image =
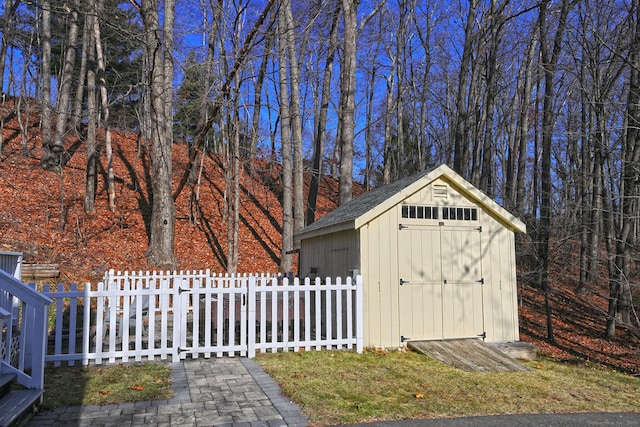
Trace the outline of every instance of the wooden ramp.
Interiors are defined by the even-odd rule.
[[[459,340],[431,341],[412,341],[408,342],[408,346],[414,350],[443,363],[468,372],[528,372],[531,370],[505,354],[493,346],[484,342],[479,339],[463,339]]]

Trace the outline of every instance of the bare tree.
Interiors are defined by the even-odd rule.
[[[229,103],[230,107],[227,117],[227,131],[228,145],[225,162],[225,180],[226,184],[225,197],[225,207],[227,227],[227,272],[234,275],[237,271],[239,256],[239,220],[240,198],[240,176],[241,172],[240,155],[240,126],[238,93],[240,88],[240,79],[236,77],[233,90],[230,94],[232,98]]]
[[[359,0],[342,0],[344,32],[343,39],[343,55],[340,73],[341,77],[340,82],[339,122],[340,136],[339,144],[340,149],[339,201],[341,205],[352,199],[353,193],[353,158],[355,131],[356,52],[357,16]]]
[[[97,69],[97,79],[101,101],[102,119],[102,124],[105,134],[105,147],[107,166],[107,190],[109,207],[111,211],[115,211],[116,207],[115,200],[113,157],[110,122],[109,117],[109,106],[105,76],[106,71],[105,66],[105,61],[102,44],[99,21],[97,17],[101,16],[104,9],[104,0],[98,0],[94,2],[96,19],[93,20],[93,35],[95,42]],[[171,117],[171,113],[166,117]]]
[[[293,150],[293,198],[294,230],[299,231],[304,227],[304,184],[303,169],[302,146],[302,133],[300,87],[300,72],[294,27],[294,22],[291,7],[291,0],[282,0],[279,12],[282,16],[280,22],[283,26],[280,35],[287,48],[288,59],[290,98],[289,112],[291,131],[291,139]]]
[[[91,66],[87,68],[87,131],[86,142],[87,152],[85,178],[85,186],[84,209],[87,212],[93,212],[95,208],[95,202],[97,182],[97,169],[98,157],[96,136],[97,132],[96,80],[96,72],[95,67]],[[86,61],[91,64],[95,64],[95,31],[84,30],[85,37],[83,41],[86,47],[82,49],[87,56]],[[86,29],[93,29],[93,21],[97,19],[97,15],[94,12],[86,15],[85,24]]]
[[[69,105],[74,77],[74,69],[78,38],[78,24],[80,4],[80,0],[73,0],[71,7],[67,6],[69,18],[69,27],[67,35],[66,48],[63,67],[60,78],[58,92],[56,128],[55,139],[55,146],[60,147],[64,147],[64,141],[67,131],[67,126],[69,114]]]
[[[529,141],[531,102],[533,86],[533,58],[538,45],[537,40],[538,27],[534,26],[528,43],[527,43],[519,71],[514,102],[517,100],[517,116],[513,119],[517,121],[513,148],[509,150],[508,163],[506,174],[506,203],[508,208],[512,209],[521,216],[525,213],[524,209],[526,193],[526,169],[527,149]]]
[[[170,109],[172,94],[172,75],[166,75],[172,72],[172,29],[175,4],[171,1],[165,2],[164,9],[160,10],[158,0],[142,0],[139,10],[143,20],[146,50],[148,50],[151,98],[151,128],[152,150],[151,157],[153,198],[150,231],[150,238],[147,256],[150,263],[165,268],[174,268],[177,262],[174,254],[175,222],[175,206],[171,191],[172,165],[172,131]],[[164,19],[163,32],[160,32],[159,17],[162,11]]]
[[[41,14],[41,30],[40,35],[41,43],[41,111],[41,119],[42,147],[41,166],[46,169],[55,170],[60,170],[62,154],[64,146],[56,145],[52,139],[51,122],[52,118],[51,93],[51,6],[49,0],[41,0],[40,6]]]
[[[4,14],[2,26],[2,33],[0,37],[0,93],[5,93],[4,85],[4,81],[8,49],[15,25],[15,17],[17,9],[21,2],[20,0],[4,0]]]
[[[282,243],[281,252],[280,271],[284,273],[291,271],[292,263],[293,237],[293,209],[292,202],[293,192],[291,132],[291,117],[289,99],[287,67],[287,45],[284,33],[286,32],[286,19],[282,10],[278,10],[278,32],[279,36],[277,44],[280,109],[281,146],[282,154]]]
[[[633,229],[637,219],[638,199],[638,188],[640,181],[640,54],[640,3],[634,0],[631,14],[635,14],[635,21],[634,36],[630,50],[630,62],[629,91],[627,106],[625,136],[623,141],[622,170],[621,183],[622,187],[621,216],[620,224],[616,240],[615,268],[610,283],[610,291],[607,317],[606,336],[609,340],[615,338],[616,320],[619,316],[621,321],[628,324],[631,319],[632,306],[629,276],[631,268],[631,253],[633,245]]]
[[[468,94],[468,88],[471,64],[473,56],[473,49],[475,38],[476,12],[478,5],[478,0],[470,0],[465,25],[465,33],[462,56],[458,78],[458,88],[456,98],[456,115],[454,141],[454,169],[464,177],[468,168],[469,156],[469,140],[468,131],[469,127]]]
[[[79,77],[76,89],[72,117],[72,127],[77,130],[80,129],[82,121],[82,113],[84,105],[85,84],[87,79],[88,59],[89,52],[93,47],[89,41],[93,26],[90,22],[92,14],[88,13],[84,15],[84,21],[82,39],[82,48],[80,58],[80,66]]]
[[[236,55],[235,62],[229,71],[213,100],[211,104],[211,110],[206,116],[206,120],[199,122],[196,130],[194,143],[190,145],[189,152],[189,161],[188,166],[185,170],[179,183],[173,194],[174,200],[178,197],[188,180],[191,173],[192,165],[197,158],[198,151],[202,149],[213,124],[217,117],[223,101],[227,99],[233,80],[240,69],[244,65],[258,35],[260,29],[265,22],[270,10],[277,0],[268,0],[247,36],[241,48]]]
[[[330,21],[330,32],[326,58],[323,73],[321,88],[320,102],[316,111],[317,117],[315,124],[314,145],[310,186],[308,194],[306,217],[306,224],[309,225],[315,221],[315,215],[317,199],[322,172],[322,161],[326,137],[327,118],[331,93],[331,87],[332,69],[338,42],[338,23],[341,13],[340,1],[336,1]]]
[[[538,270],[540,283],[544,292],[547,322],[547,338],[549,342],[555,342],[552,323],[551,309],[549,299],[549,249],[551,230],[552,204],[552,188],[553,184],[551,171],[552,145],[553,138],[554,116],[553,104],[555,99],[555,75],[562,47],[564,30],[566,26],[568,13],[571,5],[569,0],[563,0],[553,41],[553,45],[549,47],[547,17],[549,0],[543,0],[540,5],[539,10],[540,48],[541,64],[544,76],[544,94],[542,124],[542,150],[541,173],[541,196],[538,247],[537,249],[539,262]]]

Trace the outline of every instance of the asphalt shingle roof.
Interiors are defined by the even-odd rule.
[[[432,168],[416,174],[396,181],[365,193],[340,206],[333,211],[301,230],[300,234],[306,233],[357,219],[359,217],[420,179],[432,171]]]

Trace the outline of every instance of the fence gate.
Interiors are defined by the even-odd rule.
[[[226,354],[238,354],[246,357],[248,347],[247,338],[247,304],[248,278],[238,278],[220,277],[191,280],[185,279],[176,285],[179,300],[178,317],[176,332],[178,345],[177,350],[181,359],[203,355],[208,358],[212,355],[220,357]]]

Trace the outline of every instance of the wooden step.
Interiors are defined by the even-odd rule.
[[[529,372],[530,369],[498,350],[497,348],[478,339],[458,339],[460,340],[409,341],[408,346],[414,350],[450,366],[470,372]]]
[[[1,398],[6,395],[11,391],[11,384],[15,379],[17,377],[15,373],[12,373],[8,374],[0,374],[0,398]]]
[[[532,360],[536,360],[539,350],[535,345],[529,343],[518,341],[520,342],[493,343],[492,345],[502,352],[515,359]]]
[[[13,425],[17,425],[24,421],[33,414],[35,409],[40,402],[40,399],[44,391],[41,389],[34,389],[30,390],[14,390],[0,399],[0,427],[8,427]]]

